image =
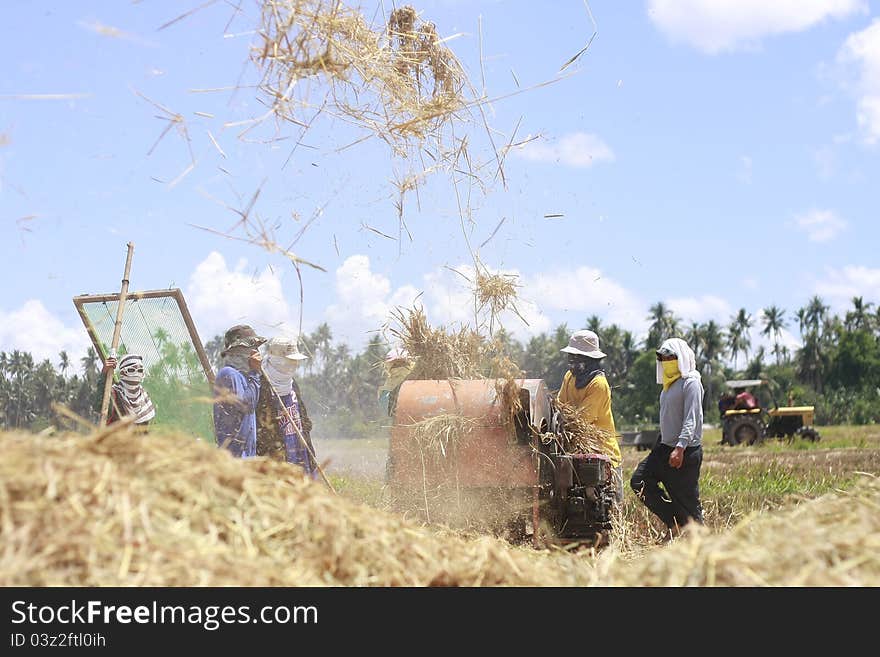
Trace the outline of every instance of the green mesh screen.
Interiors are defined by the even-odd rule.
[[[129,293],[122,318],[117,354],[120,358],[127,353],[137,353],[143,357],[145,369],[144,387],[150,395],[156,409],[156,416],[151,423],[151,427],[173,429],[210,442],[215,442],[212,411],[211,386],[212,372],[206,362],[201,342],[194,328],[190,329],[185,318],[190,317],[180,290]],[[109,355],[115,326],[119,294],[113,295],[85,295],[73,298],[97,351],[103,360]]]

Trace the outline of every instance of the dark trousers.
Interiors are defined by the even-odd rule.
[[[630,479],[630,486],[649,509],[662,520],[667,527],[682,527],[692,520],[702,524],[703,519],[699,493],[699,479],[702,460],[702,446],[686,448],[682,465],[679,469],[672,468],[668,461],[673,448],[658,441],[647,457],[640,462]],[[659,486],[659,483],[664,485],[666,496]]]

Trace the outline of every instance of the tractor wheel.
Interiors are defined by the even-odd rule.
[[[762,442],[764,438],[764,425],[757,419],[749,415],[742,415],[731,421],[727,431],[728,441],[731,445],[753,445]]]
[[[811,426],[802,426],[796,431],[795,435],[803,439],[808,440],[812,442],[818,442],[820,439],[820,435],[818,431]]]

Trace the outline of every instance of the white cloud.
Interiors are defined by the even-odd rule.
[[[83,326],[69,327],[47,310],[41,301],[33,299],[25,302],[19,309],[8,312],[0,311],[0,351],[10,352],[16,349],[31,353],[37,363],[47,358],[57,367],[59,351],[66,350],[73,364],[73,369],[78,370],[78,359],[84,356],[91,343]]]
[[[754,48],[761,39],[773,35],[806,30],[828,19],[841,19],[856,13],[865,13],[869,10],[865,0],[771,0],[648,0],[648,15],[657,27],[675,41],[688,43],[701,51],[711,54],[733,50]]]
[[[841,269],[831,268],[826,269],[826,280],[818,282],[815,287],[816,294],[830,299],[839,307],[848,305],[853,297],[860,296],[864,297],[866,301],[873,303],[880,303],[880,269],[851,265]]]
[[[187,304],[196,323],[203,342],[207,342],[216,335],[221,335],[231,326],[241,323],[249,324],[259,333],[273,335],[281,333],[297,334],[298,322],[286,300],[279,273],[267,268],[259,274],[246,271],[247,261],[242,258],[233,270],[229,268],[224,257],[216,251],[211,253],[197,266],[190,279],[186,294]]]
[[[857,120],[866,143],[875,144],[880,138],[880,19],[875,19],[869,27],[848,37],[838,55],[838,59],[845,64],[855,64],[860,70],[859,80],[857,86],[859,97],[857,104]]]
[[[579,132],[564,135],[556,142],[545,142],[537,140],[532,141],[514,152],[519,156],[529,160],[559,163],[578,168],[589,167],[596,163],[605,161],[610,162],[614,160],[615,156],[611,148],[597,135]]]
[[[647,329],[647,306],[638,296],[595,268],[582,266],[570,271],[560,271],[540,273],[528,278],[524,282],[523,296],[533,299],[542,312],[557,310],[576,315],[565,318],[569,325],[580,327],[589,315],[596,314],[603,318],[605,323],[616,323],[622,327],[638,333]]]
[[[391,280],[381,274],[372,272],[369,257],[359,254],[348,257],[335,273],[336,301],[325,309],[325,316],[332,328],[334,339],[347,342],[356,350],[360,350],[369,338],[371,332],[379,330],[389,319],[391,310],[397,306],[410,306],[419,292],[411,285],[406,285],[392,292]]]
[[[726,325],[732,312],[730,304],[722,298],[712,295],[704,295],[700,297],[686,297],[669,299],[667,303],[675,315],[687,322],[705,322],[709,320],[713,320],[722,327]]]
[[[814,209],[796,217],[794,223],[797,228],[807,234],[809,240],[813,242],[824,242],[832,240],[842,231],[848,226],[847,222],[840,218],[834,211],[828,210],[818,210]]]

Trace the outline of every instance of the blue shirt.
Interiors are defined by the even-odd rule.
[[[256,409],[259,396],[260,374],[254,370],[244,374],[231,366],[223,366],[217,374],[214,387],[215,401],[213,411],[215,434],[218,446],[229,450],[234,456],[244,458],[256,456]]]

